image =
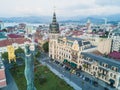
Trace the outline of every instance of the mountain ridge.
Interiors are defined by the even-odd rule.
[[[107,18],[107,21],[110,22],[120,22],[120,14],[114,14],[116,15],[103,16],[99,16],[95,15],[97,16],[93,15],[95,16],[83,17],[84,16],[80,17],[82,16],[67,17],[57,17],[58,21],[62,23],[71,22],[86,23],[89,18],[91,22],[94,23],[104,23],[104,18]],[[20,22],[35,23],[50,23],[52,21],[52,17],[48,16],[29,16],[27,17],[10,17],[6,18],[4,17],[0,17],[0,20],[4,22],[15,22],[20,23]]]

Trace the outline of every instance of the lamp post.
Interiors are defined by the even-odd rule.
[[[94,75],[90,75],[92,76],[92,80],[93,82],[94,80]],[[95,90],[94,85],[93,88],[93,90]],[[92,81],[92,86],[93,84],[93,83]]]
[[[70,73],[70,82],[71,80],[71,71]]]
[[[82,81],[82,90],[84,90],[84,81]]]

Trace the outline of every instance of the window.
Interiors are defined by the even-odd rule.
[[[106,80],[107,80],[106,76],[105,79]]]
[[[114,75],[115,80],[116,79],[116,75]]]
[[[113,75],[111,72],[110,76],[112,77]]]
[[[118,72],[118,68],[115,68],[115,71]]]
[[[94,70],[94,65],[93,68]]]
[[[69,58],[70,60],[70,56],[69,54]]]
[[[94,69],[97,70],[97,67]]]

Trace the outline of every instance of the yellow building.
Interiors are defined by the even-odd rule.
[[[15,61],[16,62],[15,50],[13,46],[11,45],[9,46],[7,46],[8,54],[8,58],[10,64],[12,62],[10,61]]]

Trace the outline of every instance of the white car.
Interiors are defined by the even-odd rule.
[[[85,80],[85,77],[81,78],[84,80]]]
[[[82,78],[82,75],[80,75],[80,78]]]

